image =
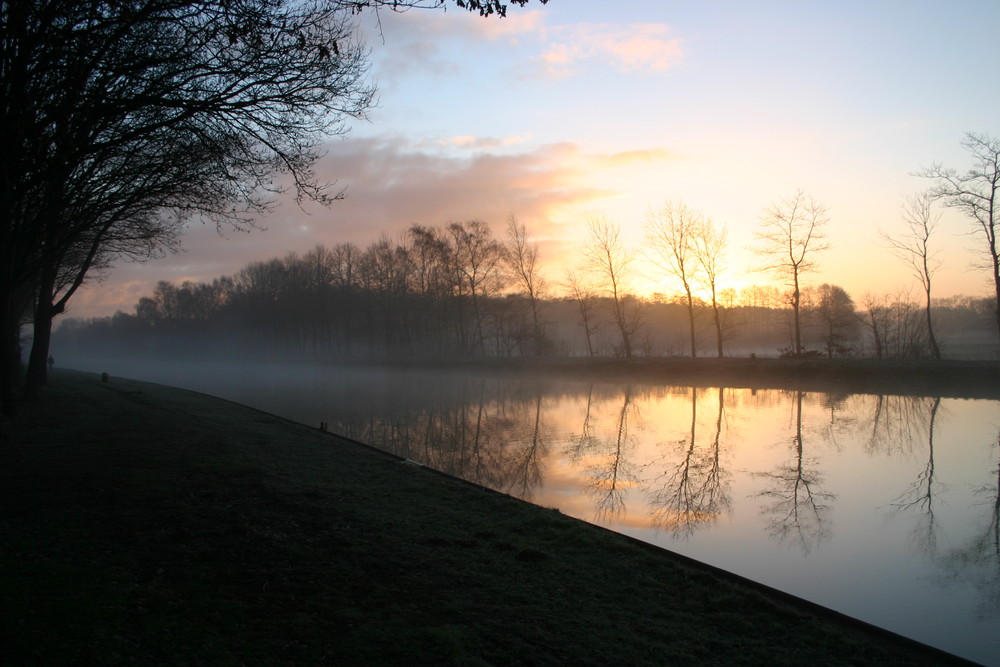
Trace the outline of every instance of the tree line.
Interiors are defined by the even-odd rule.
[[[45,383],[52,324],[89,274],[123,257],[145,260],[175,246],[184,221],[194,217],[233,228],[251,228],[255,216],[272,208],[277,194],[291,189],[297,197],[329,204],[343,194],[318,180],[313,169],[323,142],[345,131],[345,119],[365,116],[376,95],[367,78],[368,52],[357,38],[356,14],[367,9],[444,8],[451,0],[62,0],[0,1],[0,258],[0,399],[5,415],[14,414],[22,365],[21,328],[29,324],[34,329],[23,391],[34,397]],[[453,0],[456,7],[484,15],[505,14],[506,4],[497,0]]]
[[[911,358],[935,356],[921,306],[907,293],[865,295],[858,305],[844,289],[835,285],[802,286],[798,295],[798,311],[792,310],[789,294],[774,285],[716,289],[709,300],[689,290],[643,298],[624,290],[621,273],[602,276],[599,268],[586,273],[596,253],[582,255],[581,269],[554,285],[539,270],[537,246],[530,242],[525,226],[511,216],[501,237],[480,219],[438,227],[414,225],[397,241],[384,236],[363,248],[348,242],[248,264],[235,274],[204,283],[159,283],[153,293],[138,300],[134,314],[65,322],[54,337],[67,355],[138,354],[197,356],[251,355],[257,358],[363,359],[462,358],[529,356],[632,356],[756,354],[793,356]],[[990,299],[934,300],[932,312],[939,329],[954,334],[978,330],[988,337]],[[614,257],[623,248],[600,245],[609,239],[598,235],[589,242]]]

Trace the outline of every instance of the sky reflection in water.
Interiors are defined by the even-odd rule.
[[[1000,449],[1000,404],[996,401],[762,390],[621,385],[406,372],[352,370],[336,373],[311,367],[170,365],[116,369],[123,375],[188,387],[229,398],[307,423],[329,422],[332,430],[464,478],[671,549],[985,664],[1000,664]]]

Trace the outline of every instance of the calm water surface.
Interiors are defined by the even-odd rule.
[[[573,381],[360,369],[337,371],[310,367],[184,364],[149,366],[79,362],[76,367],[187,387],[235,400],[309,424],[328,421],[332,430],[469,480],[670,549],[979,662],[1000,666],[1000,401],[761,390],[587,383]]]

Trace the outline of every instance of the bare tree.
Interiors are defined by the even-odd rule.
[[[866,292],[863,296],[861,303],[865,314],[858,316],[871,333],[873,345],[873,356],[878,359],[882,359],[886,353],[885,339],[886,335],[885,313],[887,309],[880,297],[870,292]]]
[[[919,280],[925,296],[925,316],[928,340],[934,359],[941,359],[941,353],[934,331],[931,308],[932,299],[931,294],[933,273],[941,266],[930,246],[930,240],[940,220],[940,216],[933,213],[932,208],[935,197],[929,191],[907,197],[904,202],[902,216],[904,228],[897,236],[880,229],[879,233],[889,250],[909,267],[913,275]]]
[[[873,353],[876,358],[915,358],[925,354],[927,349],[926,328],[924,324],[920,307],[912,301],[910,292],[903,287],[895,292],[878,296],[867,292],[862,299],[864,315],[859,317],[872,336],[874,349]]]
[[[529,243],[525,225],[519,222],[512,214],[507,220],[507,237],[503,252],[506,262],[520,288],[527,297],[532,320],[533,353],[537,355],[545,352],[547,348],[545,336],[540,318],[541,300],[545,287],[545,283],[538,266],[538,244]]]
[[[621,241],[619,225],[604,218],[592,218],[589,222],[590,233],[589,242],[581,249],[585,268],[599,278],[603,287],[610,299],[613,321],[621,336],[623,352],[626,358],[632,358],[632,335],[638,330],[641,320],[641,315],[635,302],[626,299],[626,287],[631,275],[634,259]]]
[[[1000,246],[997,239],[998,226],[1000,222],[1000,139],[969,132],[960,144],[973,156],[973,166],[963,173],[955,169],[936,164],[919,172],[918,176],[933,179],[937,183],[930,191],[930,195],[943,201],[944,205],[959,210],[973,221],[973,234],[982,238],[984,244],[980,249],[985,257],[985,263],[991,271],[996,298],[995,315],[998,329],[1000,333]]]
[[[585,341],[589,357],[595,357],[595,352],[593,342],[593,335],[598,326],[592,321],[595,297],[593,290],[589,286],[582,283],[580,278],[570,269],[566,274],[565,283],[570,295],[577,305],[585,337]]]
[[[791,197],[771,204],[760,217],[761,226],[756,235],[759,244],[757,253],[768,258],[768,263],[762,268],[778,275],[791,290],[789,301],[793,311],[793,356],[803,354],[801,316],[801,277],[816,268],[813,255],[830,247],[825,241],[825,227],[829,219],[828,208],[799,190]]]
[[[484,301],[498,290],[501,284],[500,265],[503,254],[502,245],[494,238],[488,225],[480,220],[473,220],[463,223],[452,223],[447,227],[453,246],[453,259],[460,281],[461,293],[468,296],[473,313],[475,332],[474,348],[481,352],[485,351],[486,338]]]
[[[721,269],[720,265],[725,253],[727,245],[728,233],[726,227],[716,227],[710,218],[705,218],[695,238],[694,252],[701,269],[701,280],[709,290],[713,315],[713,321],[716,334],[717,354],[720,359],[724,356],[723,343],[724,337],[723,314],[718,287],[718,280]]]
[[[694,285],[702,266],[698,261],[696,246],[697,238],[705,224],[704,216],[699,212],[689,208],[681,202],[668,202],[662,208],[650,210],[645,227],[645,236],[648,247],[650,261],[668,274],[677,278],[680,282],[684,292],[689,324],[690,351],[692,358],[697,356]]]

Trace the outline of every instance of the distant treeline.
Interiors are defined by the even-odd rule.
[[[107,318],[65,320],[54,335],[55,351],[67,356],[146,355],[331,359],[621,355],[620,339],[612,323],[612,303],[600,284],[574,285],[570,296],[552,296],[537,277],[527,290],[509,245],[495,239],[485,224],[473,222],[437,228],[413,227],[400,243],[383,238],[364,249],[349,243],[249,264],[233,276],[221,277],[209,283],[158,284],[153,294],[140,299],[133,314],[119,312]],[[905,294],[864,297],[859,306],[838,286],[824,285],[804,290],[805,336],[809,355],[916,358],[929,355],[922,307]],[[726,356],[762,355],[775,356],[791,351],[791,328],[787,300],[777,287],[755,286],[740,290],[721,291]],[[948,357],[992,355],[995,346],[990,299],[959,298],[938,301],[933,312]],[[657,294],[649,299],[626,295],[639,316],[634,337],[636,354],[650,356],[690,354],[686,304]],[[698,355],[717,355],[715,332],[709,304],[698,304]]]

